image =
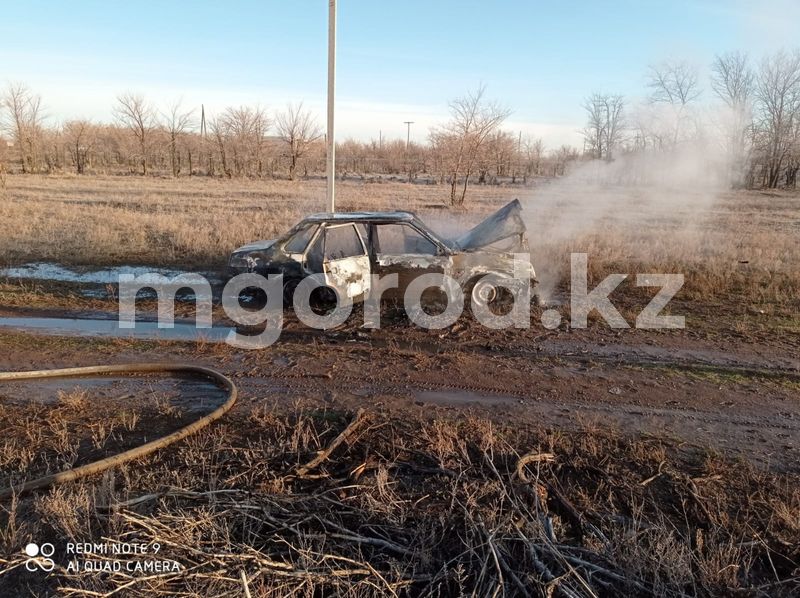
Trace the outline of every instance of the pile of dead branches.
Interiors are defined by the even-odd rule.
[[[46,586],[69,596],[247,595],[448,596],[712,596],[742,592],[757,596],[791,595],[800,590],[800,496],[796,476],[769,474],[701,452],[678,449],[657,438],[628,439],[611,433],[588,430],[568,435],[540,430],[502,430],[483,420],[386,421],[375,414],[296,413],[285,416],[255,410],[247,418],[216,427],[167,454],[91,483],[62,487],[12,507],[17,536],[159,545],[157,558],[178,564],[180,569],[145,574],[123,570],[93,574],[70,572],[60,562]],[[21,588],[32,582],[21,567],[22,557],[8,553],[0,586]],[[94,554],[83,558],[101,562],[115,560],[113,555]],[[155,558],[152,554],[129,557],[143,562]]]

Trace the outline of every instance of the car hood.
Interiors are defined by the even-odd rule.
[[[522,208],[519,200],[515,199],[454,241],[457,248],[463,250],[479,249],[515,235],[526,233],[526,227],[522,217]]]
[[[233,253],[244,253],[254,251],[261,251],[266,250],[275,245],[276,239],[271,240],[256,241],[240,247],[235,249]]]

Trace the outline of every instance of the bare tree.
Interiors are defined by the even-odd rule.
[[[139,153],[139,160],[143,175],[147,174],[148,153],[150,140],[155,124],[155,111],[142,95],[127,93],[118,96],[116,106],[114,110],[117,120],[132,132],[138,145]]]
[[[529,176],[540,176],[542,173],[541,166],[545,151],[545,146],[543,140],[539,138],[532,139],[529,135],[523,142],[521,150],[523,155],[524,167],[523,182],[527,184]]]
[[[296,168],[299,160],[303,157],[313,142],[321,137],[322,131],[309,111],[304,110],[302,102],[296,107],[290,104],[285,111],[276,115],[276,127],[279,135],[288,148],[290,161],[289,166],[289,179],[294,181]]]
[[[476,167],[478,174],[478,182],[482,184],[491,183],[496,183],[499,177],[507,176],[512,173],[514,159],[518,144],[517,138],[512,133],[497,129],[489,135],[478,154],[476,162]]]
[[[89,155],[96,143],[97,139],[95,127],[89,120],[73,120],[64,124],[63,131],[68,152],[71,156],[77,175],[85,174],[87,164]]]
[[[754,75],[749,66],[747,54],[734,52],[716,56],[712,66],[711,87],[715,94],[724,102],[728,109],[728,113],[723,115],[723,126],[724,150],[727,156],[728,178],[732,186],[739,187],[745,183],[745,177],[749,178],[748,169],[749,140],[752,130],[752,103],[754,87]]]
[[[183,111],[181,106],[182,102],[178,100],[169,107],[168,111],[162,114],[162,122],[168,136],[168,147],[169,151],[171,168],[173,177],[177,177],[180,172],[180,162],[178,148],[178,142],[181,137],[194,126],[193,116],[195,110]]]
[[[730,52],[725,54],[716,56],[712,66],[711,86],[716,95],[728,105],[733,108],[745,105],[751,101],[753,89],[754,75],[748,64],[748,57],[746,53],[738,52]]]
[[[661,102],[684,106],[698,99],[701,93],[696,69],[685,61],[667,61],[657,65],[651,65],[648,85],[652,90],[651,99],[655,102]]]
[[[21,167],[23,173],[33,172],[38,166],[38,149],[44,118],[41,103],[41,97],[34,93],[23,84],[18,83],[9,85],[0,100],[0,104],[5,108],[7,113],[6,118],[2,121],[3,129],[9,132],[13,139],[18,151]]]
[[[785,183],[786,187],[797,187],[797,176],[800,171],[800,118],[796,118],[794,128],[792,148],[787,157],[787,162],[785,170]]]
[[[228,107],[216,121],[212,130],[219,146],[224,143],[233,162],[233,171],[230,170],[230,159],[223,160],[228,164],[223,167],[229,177],[232,173],[238,176],[252,174],[263,175],[263,157],[266,135],[271,123],[264,108],[258,107],[239,106],[241,107]]]
[[[259,177],[263,176],[264,172],[264,167],[265,150],[268,130],[273,125],[266,110],[257,105],[253,111],[253,115],[251,129],[252,130],[253,154],[254,162],[256,166],[256,172]]]
[[[769,188],[777,187],[785,164],[800,140],[797,139],[798,131],[797,121],[800,117],[800,50],[791,54],[781,51],[763,60],[757,76],[755,95],[757,99],[758,120],[757,125],[759,140],[764,156],[764,184]]]
[[[231,136],[229,123],[223,118],[212,118],[209,123],[209,129],[213,137],[213,141],[216,145],[220,158],[220,162],[223,174],[230,179],[232,174],[228,164],[228,154],[229,140]],[[213,168],[211,164],[211,157],[209,157],[209,174],[214,175]]]
[[[556,150],[552,150],[550,153],[549,160],[552,167],[552,176],[554,177],[566,175],[569,163],[578,160],[579,156],[578,149],[566,144]]]
[[[582,133],[591,154],[596,159],[611,161],[615,150],[622,140],[624,125],[624,98],[620,95],[595,93],[585,100],[584,105],[588,118],[587,124]]]
[[[650,67],[648,85],[652,90],[650,98],[653,103],[667,105],[671,108],[672,128],[671,142],[674,147],[680,140],[684,122],[687,117],[687,110],[689,105],[699,99],[701,93],[697,71],[692,65],[685,61],[668,61]]]
[[[463,205],[470,177],[475,166],[479,151],[490,134],[496,130],[511,112],[494,102],[487,102],[484,97],[486,86],[480,86],[477,90],[455,100],[450,104],[451,120],[442,127],[433,129],[431,133],[431,142],[445,152],[446,167],[450,181],[450,205]],[[457,191],[462,179],[461,190]]]

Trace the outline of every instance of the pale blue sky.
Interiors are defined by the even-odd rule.
[[[423,141],[430,126],[446,118],[448,101],[483,82],[489,95],[514,111],[506,127],[543,137],[550,147],[563,142],[577,143],[583,97],[595,90],[622,93],[632,99],[643,96],[646,66],[669,56],[694,61],[706,74],[713,54],[739,48],[758,56],[781,46],[797,45],[800,0],[658,0],[574,1],[339,0],[337,84],[337,137],[377,138],[379,129],[388,137],[405,136],[404,120],[415,120],[412,137]],[[79,116],[109,121],[115,96],[124,91],[141,92],[163,107],[181,96],[188,107],[204,104],[212,114],[228,105],[259,103],[273,110],[301,100],[322,117],[325,102],[327,13],[326,0],[193,2],[148,1],[4,1],[0,14],[0,82],[23,81],[40,93],[53,121]]]

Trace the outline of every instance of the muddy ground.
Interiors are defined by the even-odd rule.
[[[60,349],[66,340],[37,336],[48,331],[39,328],[33,337],[14,327],[0,334],[4,347],[0,365],[5,371],[95,363],[98,349],[106,353],[103,363],[188,360],[219,368],[237,380],[243,395],[242,404],[265,400],[288,407],[298,397],[317,401],[322,405],[353,409],[364,406],[394,413],[410,412],[421,415],[472,412],[499,422],[537,423],[566,429],[589,423],[613,426],[630,432],[665,435],[781,471],[800,472],[800,368],[796,339],[774,335],[774,343],[743,342],[734,335],[721,334],[696,338],[685,331],[614,331],[598,325],[586,330],[545,330],[541,325],[527,330],[490,331],[468,317],[446,331],[428,331],[414,326],[400,315],[385,317],[381,330],[364,329],[358,308],[345,326],[329,332],[308,330],[288,313],[281,339],[270,348],[256,351],[238,350],[212,340],[204,343],[91,338],[69,340],[68,349]],[[91,335],[99,315],[113,318],[114,314],[97,311],[75,313],[58,310],[6,309],[0,314],[24,323],[26,317],[78,316],[76,329],[60,333]],[[170,331],[151,330],[149,334],[169,340]]]
[[[106,477],[22,498],[2,511],[4,557],[0,557],[0,586],[24,595],[101,595],[121,589],[141,596],[214,588],[213,596],[241,591],[240,569],[256,595],[282,595],[290,591],[344,595],[491,593],[501,587],[509,595],[722,595],[790,595],[799,588],[800,495],[800,342],[790,315],[786,325],[744,304],[700,305],[678,299],[669,310],[687,315],[687,329],[670,331],[614,330],[593,319],[588,329],[545,329],[540,322],[542,308],[533,307],[530,329],[490,331],[466,315],[449,330],[431,331],[415,327],[396,307],[386,306],[380,330],[365,329],[359,307],[344,326],[330,331],[308,330],[287,311],[280,341],[262,351],[239,350],[220,342],[231,325],[216,306],[214,332],[192,333],[192,301],[178,303],[178,332],[140,327],[141,339],[117,328],[114,290],[106,285],[63,281],[28,285],[8,281],[0,310],[0,371],[143,362],[186,362],[217,368],[237,382],[241,398],[222,423],[153,459],[125,467],[113,483]],[[209,383],[150,377],[7,383],[0,390],[5,449],[0,469],[11,484],[107,456],[172,431],[216,407],[224,396]],[[71,538],[92,541],[122,533],[148,539],[172,536],[170,558],[195,567],[196,579],[184,573],[150,578],[112,574],[96,577],[78,577],[62,563],[46,579],[24,572],[19,547],[39,533],[63,543]],[[558,550],[546,541],[527,556],[518,554],[504,521],[528,521],[516,461],[525,452],[553,451],[556,464],[540,470],[546,502],[537,505],[531,526],[557,526]],[[364,407],[375,429],[403,429],[402,440],[366,435],[340,449],[316,478],[296,480],[291,472],[324,447]],[[451,491],[454,475],[481,485],[496,474],[502,499],[465,495],[458,517],[437,502],[414,522],[406,509]],[[255,530],[229,515],[244,504],[263,510],[263,499],[295,523],[288,553],[275,544],[286,526]],[[210,521],[198,537],[212,539],[202,553],[185,553],[184,516]],[[328,491],[338,497],[331,515],[310,529],[306,509]],[[446,426],[470,428],[451,437],[459,457],[447,458],[429,434]],[[191,451],[221,438],[224,476]],[[212,551],[231,555],[244,549],[270,555],[270,563],[213,560]],[[253,446],[274,455],[261,480],[255,466],[242,466]],[[635,530],[659,528],[659,539],[630,541],[631,526],[614,527],[622,520],[636,521]],[[49,428],[25,464],[19,463],[33,428]],[[376,484],[374,502],[363,503],[361,473],[366,467]],[[442,551],[429,554],[415,528],[443,539]],[[360,565],[345,575],[332,569],[325,552]],[[270,431],[294,429],[292,440],[264,440],[264,420]],[[622,313],[631,314],[641,298],[628,293],[619,298]],[[153,321],[155,303],[143,300],[138,317]],[[81,521],[69,522],[72,502],[86,503]],[[668,565],[652,561],[664,550],[677,557]],[[341,539],[343,528],[358,530],[360,541]],[[102,509],[110,500],[121,507],[110,519]],[[305,417],[313,421],[303,440],[296,439]],[[206,493],[217,488],[233,503]],[[693,570],[689,579],[675,573],[686,566]],[[451,526],[466,526],[468,541]],[[657,548],[674,535],[678,545]],[[696,490],[711,479],[716,487]]]
[[[335,332],[307,331],[290,317],[280,341],[264,351],[241,351],[220,343],[43,335],[9,329],[0,332],[0,369],[8,370],[147,361],[187,362],[215,367],[234,378],[242,397],[223,421],[194,438],[111,474],[24,497],[3,508],[5,558],[0,555],[0,587],[19,595],[172,595],[240,595],[243,583],[253,595],[280,596],[292,592],[331,595],[456,595],[460,593],[575,596],[791,595],[798,589],[800,382],[796,355],[753,343],[732,351],[729,343],[665,333],[612,333],[606,330],[489,332],[468,320],[440,334],[420,330],[394,315],[380,331],[362,330],[355,321]],[[6,384],[1,391],[6,448],[29,444],[31,426],[45,429],[57,420],[65,433],[45,432],[25,469],[4,458],[3,470],[14,483],[107,456],[177,429],[219,405],[225,395],[210,383],[139,376]],[[63,552],[66,541],[104,542],[109,539],[166,545],[162,557],[181,564],[181,571],[155,574],[70,570]],[[10,548],[41,537],[57,545],[56,570],[45,577],[22,570],[25,559]],[[370,424],[306,478],[295,472],[350,424],[365,407]],[[520,473],[520,455],[545,453],[554,460],[528,469],[534,483]],[[90,553],[79,566],[102,567],[112,557]],[[519,552],[519,534],[530,543],[529,554]],[[5,310],[20,317],[33,311]]]

